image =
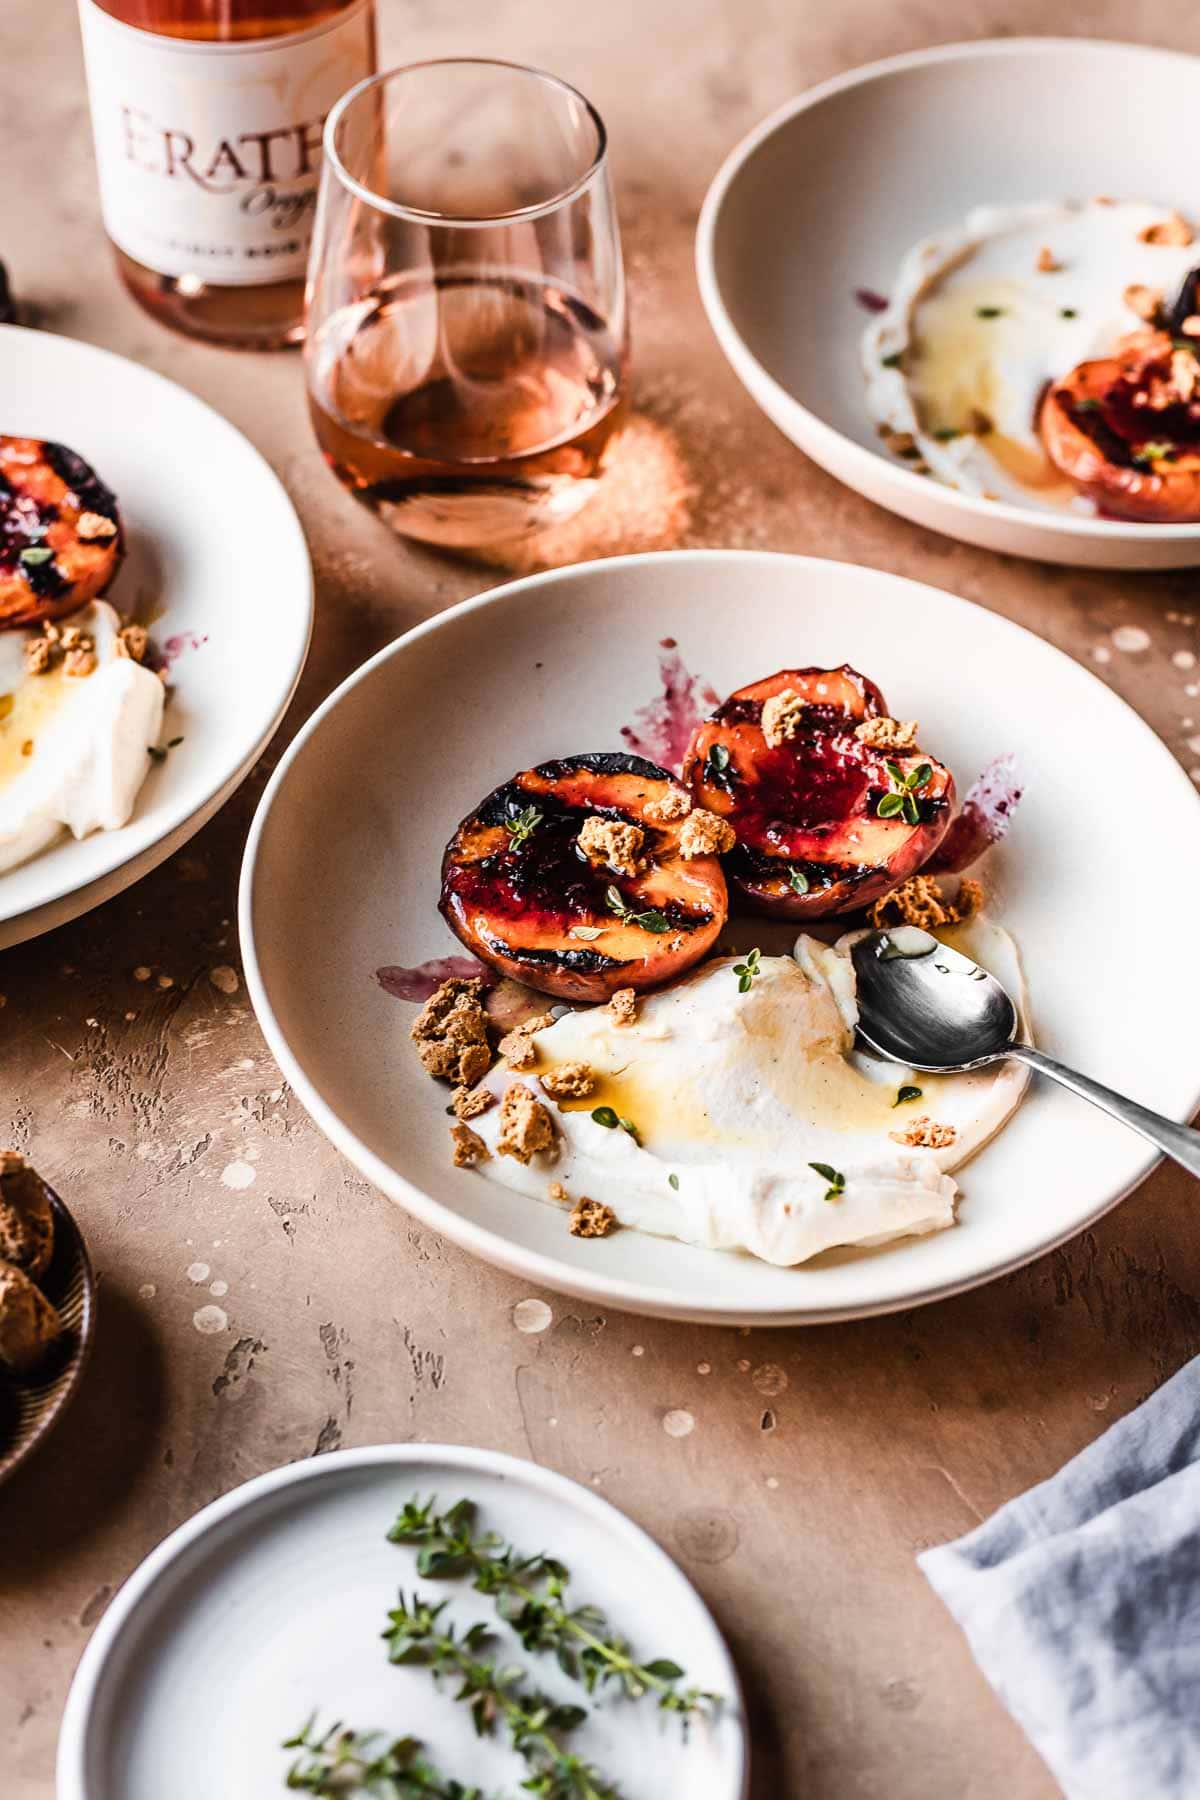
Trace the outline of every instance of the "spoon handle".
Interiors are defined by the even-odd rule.
[[[1018,1044],[1010,1048],[1009,1055],[1051,1078],[1138,1132],[1195,1176],[1200,1177],[1200,1131],[1176,1123],[1148,1109],[1057,1062],[1030,1046]]]

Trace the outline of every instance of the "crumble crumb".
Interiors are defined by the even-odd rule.
[[[117,656],[142,663],[148,650],[149,634],[145,628],[136,624],[127,624],[119,630],[117,640]]]
[[[927,1116],[923,1115],[910,1121],[902,1130],[888,1133],[892,1140],[908,1147],[918,1147],[939,1149],[951,1146],[956,1140],[956,1129],[952,1126],[937,1123]]]
[[[411,1027],[410,1035],[422,1065],[433,1077],[447,1079],[462,1087],[472,1088],[491,1065],[491,1052],[487,1037],[486,1020],[481,1001],[483,982],[479,977],[467,979],[452,978],[443,983],[422,1009]]]
[[[453,1143],[453,1162],[455,1167],[469,1167],[480,1161],[490,1159],[490,1153],[482,1138],[465,1123],[451,1125],[450,1132]]]
[[[461,1086],[455,1089],[452,1098],[453,1109],[459,1120],[466,1120],[478,1116],[497,1103],[497,1096],[489,1089],[480,1087],[472,1088]]]
[[[1130,284],[1123,290],[1123,300],[1126,306],[1144,321],[1151,322],[1156,319],[1163,302],[1163,291],[1141,284]]]
[[[560,1203],[565,1203],[569,1201],[569,1196],[567,1190],[562,1183],[556,1181],[550,1183],[547,1192],[550,1200]]]
[[[875,748],[906,749],[915,747],[919,728],[916,720],[900,721],[885,717],[876,717],[865,721],[856,727],[854,735],[867,746]]]
[[[768,745],[776,747],[793,738],[807,704],[794,690],[786,689],[768,698],[762,705],[760,724]],[[892,447],[896,448],[896,440],[892,439]]]
[[[89,676],[97,666],[94,639],[91,634],[75,626],[61,628],[49,620],[42,624],[38,634],[27,639],[25,646],[26,667],[31,675],[46,674],[62,661],[65,675],[77,678]]]
[[[79,538],[85,541],[110,538],[117,535],[118,527],[112,520],[101,514],[91,511],[83,511],[76,522],[76,533]]]
[[[595,1078],[591,1068],[585,1063],[577,1061],[560,1064],[541,1075],[540,1082],[544,1091],[554,1099],[569,1098],[584,1098],[591,1094],[595,1086]]]
[[[614,1212],[606,1204],[581,1196],[575,1205],[568,1222],[568,1229],[573,1236],[585,1238],[597,1238],[607,1236],[616,1228],[618,1221]]]
[[[501,1038],[498,1046],[499,1054],[505,1058],[510,1068],[517,1070],[527,1070],[533,1067],[537,1060],[537,1048],[531,1035],[517,1029]]]
[[[1138,233],[1138,241],[1151,245],[1177,247],[1189,246],[1193,241],[1192,227],[1178,212],[1172,211],[1166,219],[1147,226]]]
[[[510,1155],[523,1164],[528,1164],[534,1154],[553,1150],[555,1142],[554,1126],[551,1115],[545,1104],[535,1098],[530,1089],[520,1082],[513,1082],[506,1090],[501,1105],[499,1134],[496,1147],[499,1154]]]
[[[1039,251],[1036,263],[1036,272],[1059,272],[1063,266],[1058,260],[1049,246],[1043,246]]]
[[[985,897],[982,885],[976,878],[964,877],[960,881],[959,891],[953,904],[953,917],[951,922],[962,922],[974,916],[982,910]]]
[[[679,853],[686,861],[701,856],[724,854],[733,848],[736,841],[736,834],[727,821],[714,813],[697,807],[689,814],[682,825],[679,837]]]
[[[631,875],[637,871],[638,858],[644,843],[644,834],[640,827],[592,815],[586,818],[578,835],[578,842],[585,855],[599,859],[615,871]]]
[[[661,799],[648,802],[643,810],[644,817],[652,823],[668,823],[686,817],[691,810],[692,804],[691,797],[676,787],[670,787]]]
[[[547,1028],[555,1022],[552,1014],[547,1013],[538,1015],[516,1026],[499,1041],[499,1053],[504,1056],[512,1068],[522,1070],[533,1067],[537,1059],[537,1049],[532,1040],[535,1034]]]
[[[911,924],[926,930],[963,921],[979,911],[983,902],[983,890],[978,882],[967,877],[962,880],[957,898],[953,901],[945,900],[934,877],[919,874],[911,877],[871,906],[868,915],[871,925],[878,929],[901,924]]]
[[[608,1010],[617,1026],[632,1024],[636,1019],[638,1007],[636,990],[631,987],[615,990],[608,1003]]]

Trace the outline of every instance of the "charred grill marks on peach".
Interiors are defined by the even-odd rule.
[[[604,999],[624,980],[639,986],[655,985],[699,959],[724,922],[728,897],[716,858],[683,857],[680,834],[690,814],[675,777],[644,759],[619,751],[556,759],[521,772],[493,791],[460,825],[444,855],[441,911],[466,947],[507,974],[570,999]]]

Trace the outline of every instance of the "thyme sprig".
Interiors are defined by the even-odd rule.
[[[509,848],[513,851],[521,849],[536,828],[542,822],[543,814],[531,804],[515,815],[504,819],[503,824],[510,840]]]
[[[282,1747],[301,1751],[288,1771],[285,1783],[288,1790],[309,1792],[326,1800],[487,1800],[482,1789],[444,1776],[421,1755],[420,1741],[410,1736],[390,1739],[383,1732],[355,1732],[339,1722],[319,1733],[315,1713],[303,1728]]]
[[[476,1530],[476,1505],[465,1498],[440,1515],[433,1499],[422,1505],[415,1499],[408,1502],[388,1534],[390,1541],[417,1546],[417,1571],[432,1579],[470,1576],[475,1590],[492,1598],[500,1617],[513,1627],[526,1651],[551,1652],[565,1673],[591,1693],[599,1686],[615,1682],[631,1700],[655,1693],[659,1708],[688,1717],[714,1704],[717,1698],[694,1687],[679,1688],[686,1672],[675,1662],[664,1658],[640,1664],[625,1639],[613,1631],[601,1609],[588,1605],[570,1608],[565,1601],[570,1572],[562,1562],[543,1553],[524,1557],[495,1532]]]
[[[840,1199],[844,1193],[846,1183],[844,1174],[827,1164],[819,1162],[810,1162],[808,1166],[829,1184],[823,1200],[831,1203]]]
[[[894,762],[885,759],[885,766],[893,786],[879,800],[876,810],[878,818],[891,818],[901,814],[910,825],[919,824],[921,815],[917,795],[928,783],[932,774],[931,764],[924,763],[907,772]]]
[[[761,951],[756,947],[747,953],[744,962],[734,965],[732,972],[738,977],[738,991],[743,994],[749,991],[755,978],[761,972],[760,967]]]
[[[457,1701],[466,1702],[477,1736],[490,1736],[501,1725],[530,1772],[521,1789],[544,1800],[620,1800],[619,1794],[592,1765],[562,1747],[557,1738],[575,1729],[588,1715],[583,1707],[559,1703],[527,1687],[524,1669],[520,1665],[502,1664],[479,1654],[492,1637],[484,1622],[473,1623],[461,1635],[440,1617],[447,1602],[431,1605],[414,1595],[410,1604],[401,1592],[384,1635],[391,1663],[423,1665],[437,1678],[458,1678]]]
[[[660,910],[652,909],[636,912],[630,908],[615,885],[608,885],[605,897],[607,906],[618,918],[621,924],[631,925],[655,934],[669,933],[673,928],[669,920]]]

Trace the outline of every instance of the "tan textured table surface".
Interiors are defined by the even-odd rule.
[[[310,537],[319,584],[315,645],[297,703],[266,764],[194,843],[137,888],[74,925],[0,957],[0,1135],[29,1151],[78,1212],[103,1282],[100,1336],[87,1384],[59,1432],[0,1497],[0,1786],[7,1800],[48,1800],[63,1696],[83,1645],[118,1585],[164,1533],[223,1491],[270,1466],[335,1446],[412,1438],[478,1443],[531,1457],[598,1487],[677,1555],[727,1630],[751,1696],[757,1800],[1042,1800],[1058,1790],[985,1684],[912,1559],[1051,1472],[1200,1348],[1200,1248],[1192,1183],[1164,1168],[1101,1227],[1023,1273],[943,1305],[860,1325],[749,1335],[599,1314],[549,1294],[554,1324],[537,1338],[514,1330],[511,1308],[530,1291],[418,1229],[340,1162],[281,1083],[240,986],[211,971],[239,967],[232,919],[242,838],[270,765],[288,734],[343,675],[401,630],[483,585],[480,573],[395,544],[327,476],[310,441],[296,357],[246,358],[178,341],[140,314],[111,276],[98,221],[73,0],[11,0],[0,23],[0,251],[44,327],[120,350],[202,394],[251,436],[289,485]],[[586,9],[536,0],[381,0],[384,57],[393,61],[471,50],[544,64],[585,88],[609,120],[634,306],[637,395],[656,481],[693,490],[681,542],[816,552],[924,577],[1036,628],[1113,683],[1189,766],[1200,762],[1200,701],[1171,657],[1200,643],[1185,624],[1195,578],[1110,576],[1040,568],[956,546],[874,509],[809,465],[756,411],[720,358],[694,294],[690,246],[701,195],[724,150],[791,92],[859,61],[954,37],[1053,29],[1200,47],[1200,25],[1166,0],[1022,0],[901,7],[861,0],[826,9],[780,0],[622,0]],[[191,1322],[214,1280],[227,1283],[225,1334],[201,1335]],[[634,549],[667,531],[669,492],[629,540]],[[1110,636],[1119,625],[1143,626],[1150,647],[1123,653]],[[661,1427],[670,1408],[694,1413],[694,1433],[674,1440]],[[253,1169],[252,1186],[221,1177],[235,1161]],[[134,979],[142,965],[174,985]]]

